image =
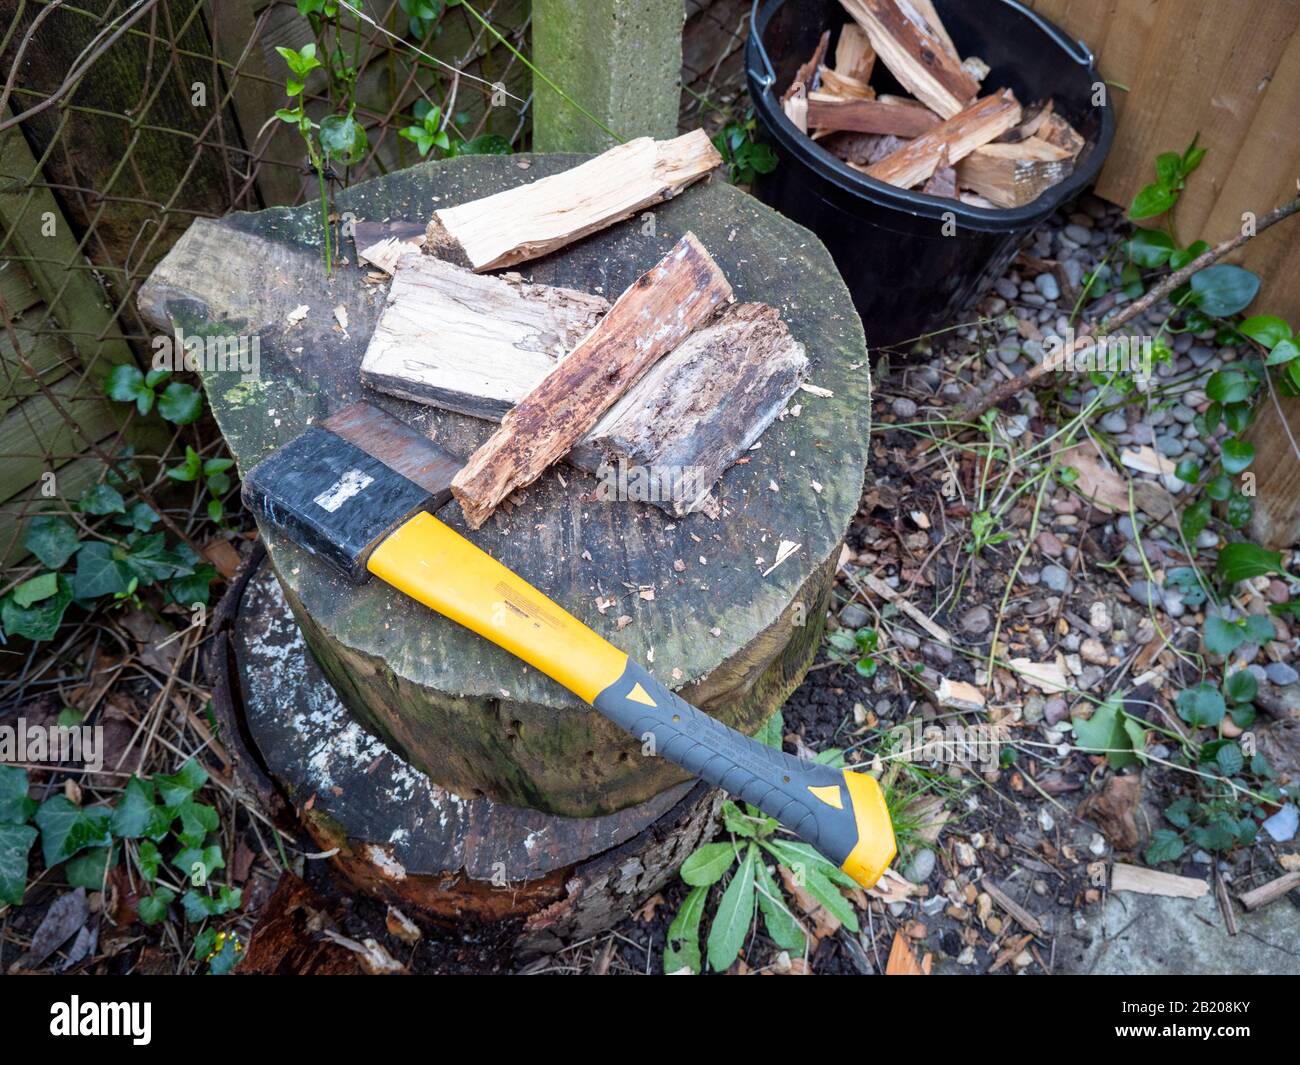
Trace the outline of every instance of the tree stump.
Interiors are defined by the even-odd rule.
[[[308,650],[263,551],[257,551],[217,610],[211,666],[215,707],[234,766],[237,785],[274,813],[282,793],[320,850],[333,851],[332,864],[354,888],[443,922],[470,923],[510,943],[519,957],[546,952],[609,927],[633,911],[671,878],[685,857],[712,834],[720,793],[699,780],[674,786],[646,803],[596,818],[566,818],[480,799],[464,799],[430,781],[361,727],[344,706]]]
[[[561,464],[524,491],[510,514],[499,513],[471,538],[702,708],[743,731],[753,733],[795,688],[816,653],[842,537],[858,504],[868,445],[871,387],[862,327],[829,256],[815,237],[714,176],[653,210],[521,268],[527,280],[616,296],[690,229],[724,269],[739,300],[766,302],[780,310],[792,333],[808,350],[812,385],[717,487],[724,511],[717,520],[698,513],[676,520],[648,503],[597,501],[594,477]],[[689,779],[670,762],[641,756],[640,745],[561,687],[480,638],[376,582],[352,588],[281,536],[266,534],[270,560],[306,641],[346,708],[413,766],[453,793],[574,818],[596,818],[648,802]],[[205,368],[202,377],[215,416],[242,471],[334,410],[363,397],[358,367],[387,290],[350,264],[323,272],[317,208],[306,206],[196,221],[140,292],[141,311],[161,330],[213,338],[256,337],[261,365],[254,379],[242,380],[238,370]],[[424,221],[434,211],[574,166],[580,155],[464,157],[415,167],[339,193],[337,208],[344,219]],[[466,457],[492,432],[491,423],[374,394],[364,396]],[[439,515],[464,532],[458,508],[450,506]],[[784,540],[798,546],[776,564]]]

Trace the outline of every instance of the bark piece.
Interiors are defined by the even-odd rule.
[[[570,449],[658,358],[674,348],[723,303],[733,299],[730,285],[705,248],[692,233],[687,233],[660,263],[632,284],[619,298],[605,317],[549,375],[506,415],[499,430],[473,454],[451,485],[471,527],[477,529],[510,493],[529,484]]]
[[[1248,911],[1252,911],[1277,900],[1296,888],[1300,888],[1300,871],[1293,871],[1285,874],[1261,886],[1239,896],[1241,902]]]
[[[478,417],[498,419],[523,398],[594,326],[610,306],[604,298],[574,290],[523,282],[518,275],[484,276],[432,257],[408,252],[396,267],[387,300],[361,363],[362,382],[381,391]]]
[[[829,135],[821,145],[856,169],[863,169],[886,157],[906,144],[909,140],[891,135],[883,135],[842,132]]]
[[[1027,204],[1069,175],[1073,169],[1073,158],[1068,151],[1035,136],[1018,143],[990,143],[976,149],[957,164],[957,181],[960,186],[972,190],[1000,207],[1015,207]]]
[[[1045,117],[1036,134],[1048,143],[1068,151],[1072,159],[1076,158],[1084,148],[1086,141],[1065,118],[1054,110]]]
[[[875,90],[864,81],[842,74],[831,68],[822,67],[819,76],[819,90],[809,95],[813,98],[836,100],[869,100],[875,97]]]
[[[989,142],[1019,122],[1021,109],[1012,91],[1007,89],[981,99],[935,128],[919,136],[893,154],[873,165],[867,171],[868,176],[904,188],[910,188],[928,180],[945,159],[948,165],[954,165],[975,149]]]
[[[581,468],[595,470],[606,464],[613,470],[637,467],[654,480],[652,498],[644,498],[679,516],[699,509],[710,510],[710,490],[724,471],[760,437],[807,376],[808,363],[803,346],[792,337],[776,310],[764,304],[747,303],[729,306],[713,321],[697,330],[651,368],[632,389],[606,413],[569,458]]]
[[[1112,872],[1111,890],[1179,898],[1198,899],[1209,892],[1208,881],[1187,877],[1122,863],[1115,863]]]
[[[823,66],[829,43],[830,31],[826,30],[821,36],[812,57],[798,68],[796,75],[791,84],[786,90],[782,98],[783,102],[794,96],[801,88],[806,92],[815,88],[818,71]]]
[[[853,19],[866,33],[877,55],[905,88],[943,118],[950,118],[962,111],[978,92],[978,84],[962,67],[959,61],[924,24],[913,19],[900,8],[908,0],[841,0],[842,5]]]
[[[880,134],[891,134],[905,138],[914,138],[940,125],[940,119],[929,109],[871,99],[841,100],[827,98],[825,94],[815,93],[809,96],[807,106],[807,122],[809,127],[833,131],[847,131]]]
[[[701,129],[673,139],[661,141],[646,137],[631,140],[567,171],[456,206],[435,211],[426,233],[426,249],[442,258],[465,262],[477,272],[509,266],[548,254],[580,238],[630,216],[641,209],[673,197],[722,163],[721,157]]]

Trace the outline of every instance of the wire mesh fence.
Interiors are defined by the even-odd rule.
[[[744,67],[744,51],[750,23],[751,0],[686,0],[683,46],[682,91],[678,127],[684,131],[702,126],[712,132],[729,121],[742,119],[747,106]]]

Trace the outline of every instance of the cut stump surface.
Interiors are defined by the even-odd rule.
[[[795,394],[800,413],[777,420],[717,487],[724,513],[673,518],[647,502],[599,502],[596,478],[566,466],[552,468],[471,538],[702,708],[752,734],[798,684],[816,652],[840,542],[860,498],[868,446],[871,385],[862,327],[828,253],[813,235],[716,178],[693,186],[678,198],[519,269],[526,280],[615,297],[692,230],[725,272],[738,301],[764,302],[778,309],[795,339],[806,346],[812,391]],[[641,755],[640,745],[553,682],[500,649],[377,582],[354,588],[275,532],[267,532],[269,555],[304,636],[343,701],[366,725],[438,784],[468,798],[477,796],[572,817],[603,815],[645,802],[688,779],[675,765]],[[387,291],[350,262],[324,276],[317,208],[306,206],[196,221],[141,290],[140,307],[157,329],[193,336],[258,338],[257,375],[213,368],[202,375],[212,409],[242,471],[340,407],[367,397],[460,456],[469,456],[496,427],[476,419],[364,391],[358,368]],[[337,209],[344,219],[411,219],[573,166],[582,156],[463,157],[414,167],[339,193]],[[449,506],[439,516],[464,531],[458,507]],[[772,570],[783,541],[799,545]]]

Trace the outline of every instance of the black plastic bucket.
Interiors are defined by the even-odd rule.
[[[816,233],[829,250],[853,296],[870,346],[900,344],[927,332],[960,323],[1008,265],[1032,229],[1095,180],[1112,142],[1115,120],[1107,91],[1100,106],[1093,103],[1102,82],[1088,48],[1014,0],[935,0],[935,6],[961,56],[978,56],[992,68],[984,82],[989,91],[1009,86],[1024,105],[1051,97],[1057,109],[1088,141],[1070,177],[1024,207],[1000,210],[980,208],[875,181],[856,171],[798,131],[782,112],[780,98],[827,28],[832,28],[831,55],[841,26],[850,19],[838,0],[769,0],[761,5],[755,1],[746,53],[746,76],[755,114],[780,160],[774,171],[759,178],[754,193],[767,204]]]

